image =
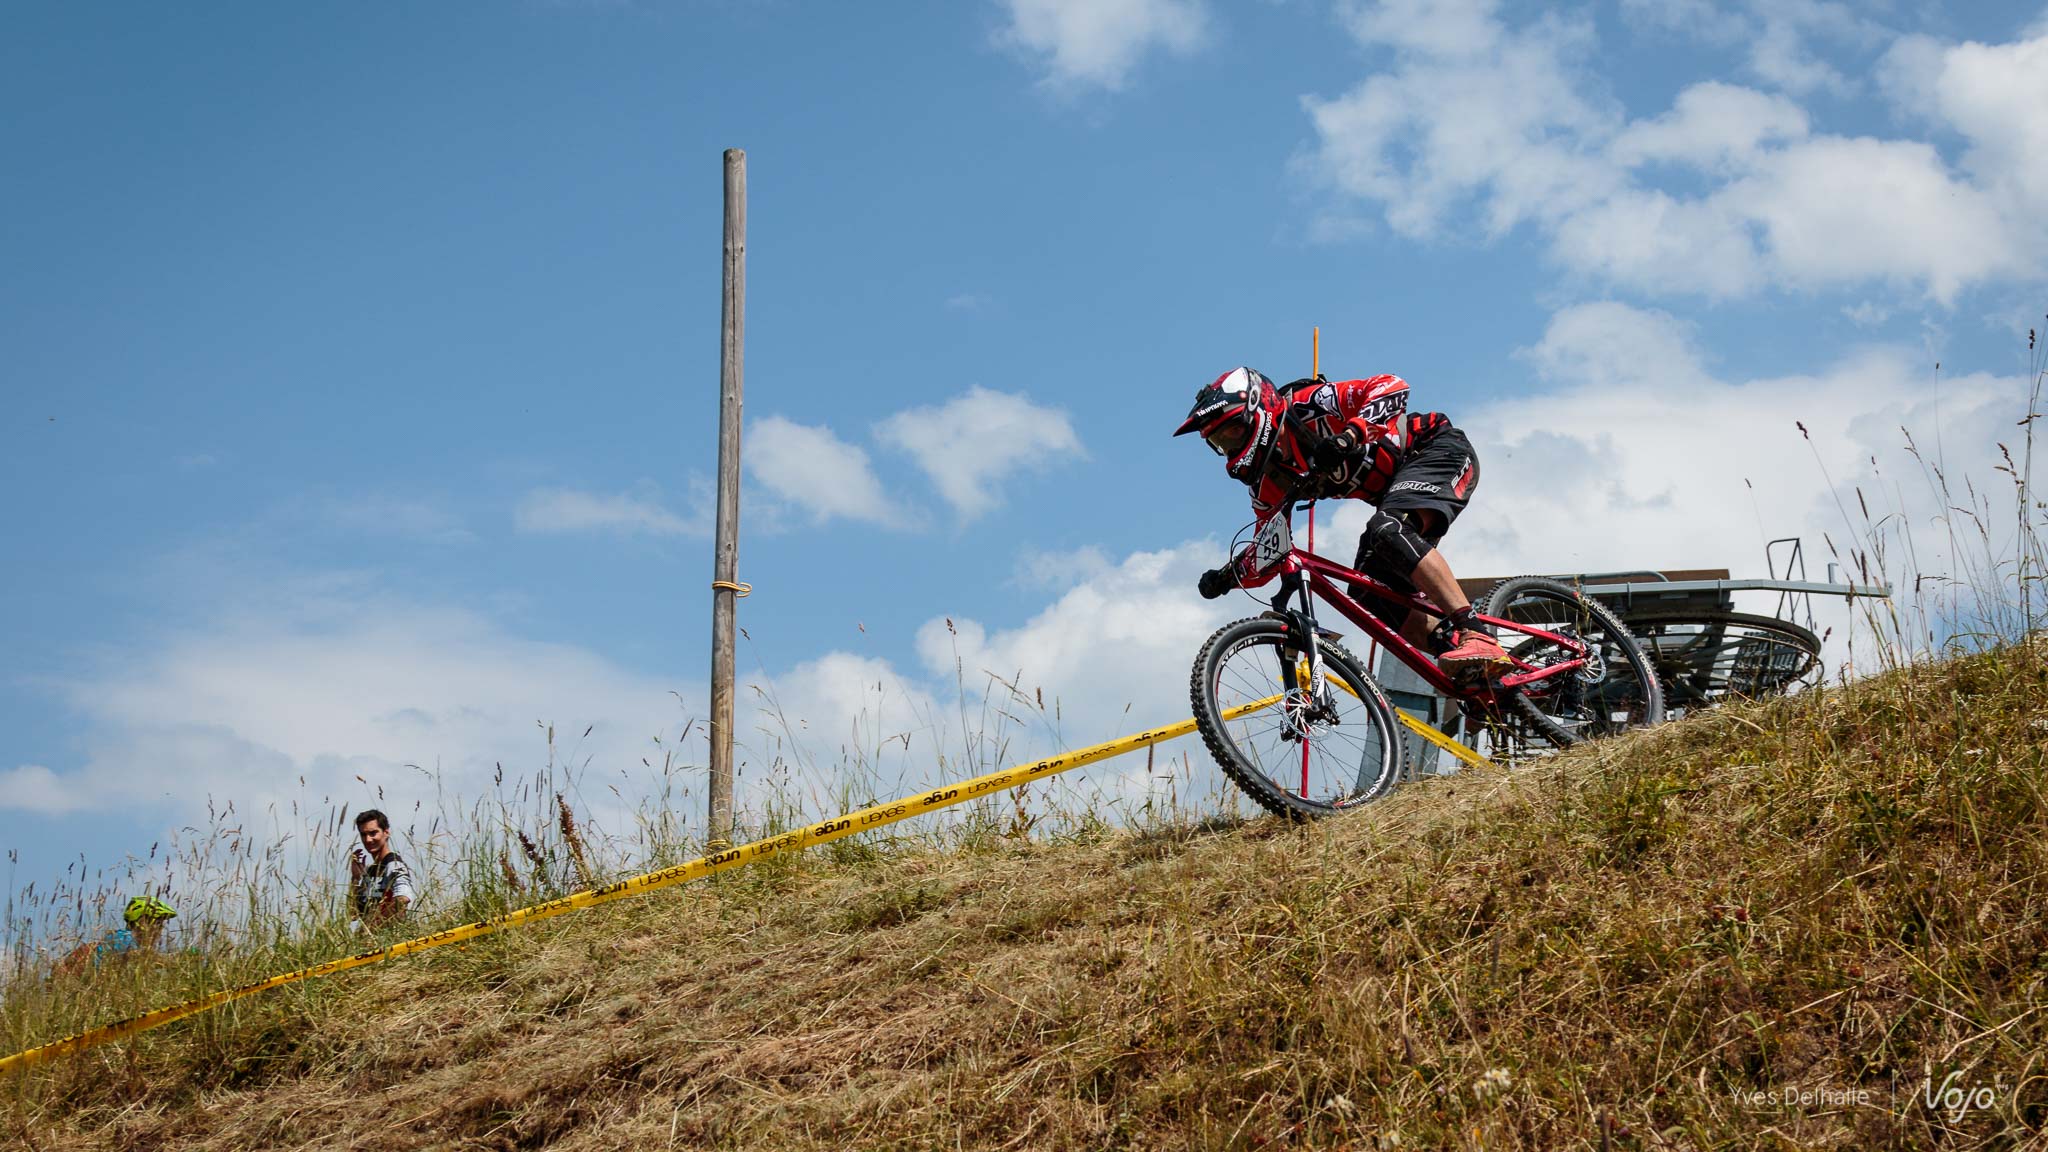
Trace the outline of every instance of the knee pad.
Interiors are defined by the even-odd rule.
[[[1417,533],[1404,515],[1376,509],[1367,526],[1363,541],[1365,551],[1392,570],[1399,572],[1405,578],[1410,577],[1416,567],[1432,550],[1432,546]]]

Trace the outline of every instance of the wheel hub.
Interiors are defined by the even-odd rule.
[[[1606,659],[1600,645],[1586,642],[1582,637],[1574,637],[1587,645],[1583,666],[1574,673],[1581,683],[1591,685],[1605,679],[1607,671]]]

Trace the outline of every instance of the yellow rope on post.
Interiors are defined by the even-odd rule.
[[[714,580],[711,585],[714,590],[729,590],[734,592],[737,598],[745,598],[752,592],[751,584],[720,580]]]

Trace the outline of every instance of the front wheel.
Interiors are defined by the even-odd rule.
[[[1524,625],[1583,646],[1584,662],[1575,668],[1498,693],[1509,708],[1511,726],[1527,728],[1516,736],[1536,735],[1560,747],[1631,728],[1648,726],[1664,719],[1664,699],[1653,665],[1636,638],[1612,611],[1568,584],[1544,577],[1524,576],[1501,581],[1487,595],[1484,615]],[[1536,671],[1580,658],[1570,647],[1549,639],[1502,627],[1499,641],[1517,666],[1508,675]]]
[[[1393,710],[1381,690],[1350,653],[1326,637],[1318,641],[1326,683],[1312,686],[1308,657],[1282,620],[1262,616],[1229,624],[1211,636],[1196,659],[1190,682],[1194,717],[1206,745],[1224,772],[1258,804],[1276,814],[1299,820],[1343,812],[1383,795],[1393,784],[1402,761],[1402,734]]]

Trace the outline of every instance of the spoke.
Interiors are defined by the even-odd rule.
[[[1276,707],[1228,724],[1224,730],[1245,767],[1265,778],[1270,786],[1317,804],[1334,805],[1357,796],[1379,782],[1392,749],[1356,686],[1348,683],[1339,669],[1325,662],[1326,689],[1307,707],[1314,718],[1305,718],[1302,704],[1287,712]],[[1284,689],[1284,673],[1292,663],[1298,693],[1307,694],[1310,665],[1300,652],[1274,637],[1254,641],[1232,650],[1216,672],[1218,703],[1238,698],[1265,699]]]

